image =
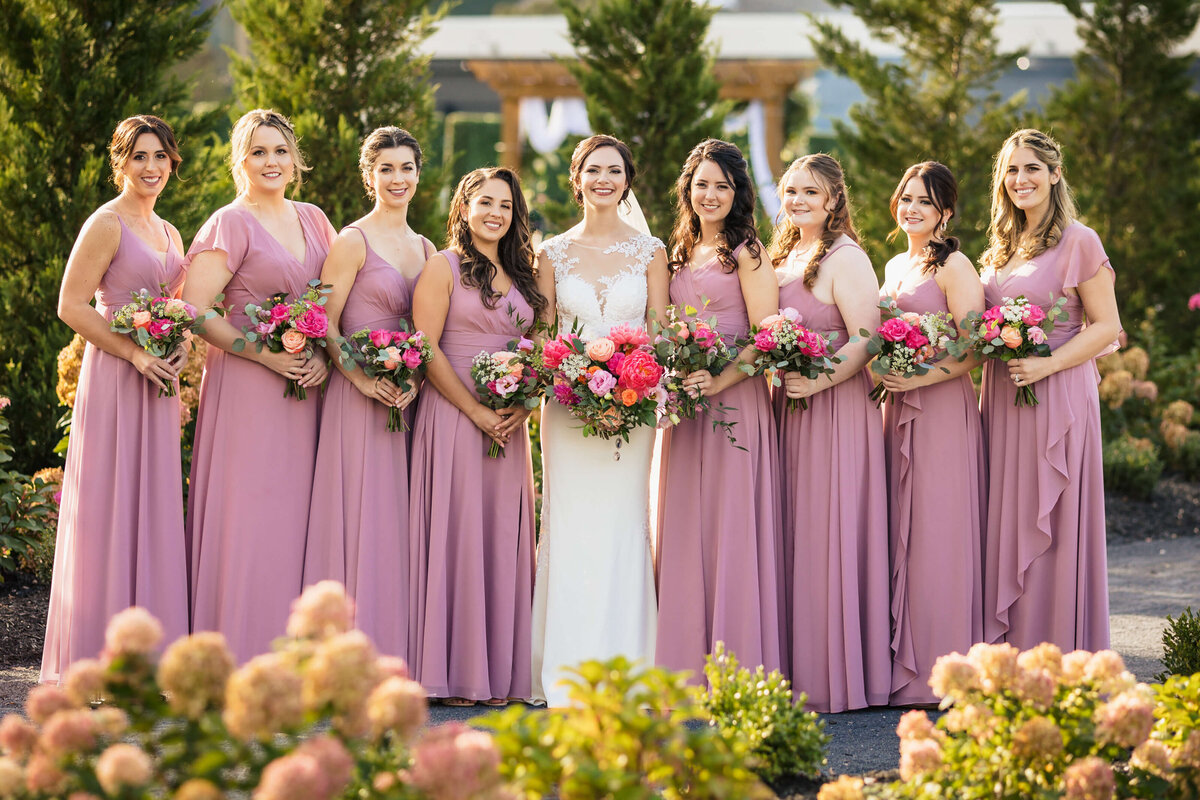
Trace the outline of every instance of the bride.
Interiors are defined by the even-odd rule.
[[[618,439],[583,438],[580,424],[567,409],[551,399],[545,406],[541,430],[544,471],[542,519],[535,583],[533,631],[533,696],[554,708],[568,705],[563,669],[590,659],[606,659],[619,655],[648,664],[653,663],[656,634],[656,605],[648,510],[654,429],[636,428],[627,444]],[[548,299],[548,323],[557,311],[560,331],[576,330],[585,341],[606,335],[614,325],[647,326],[647,308],[664,320],[670,282],[663,242],[636,229],[623,220],[619,212],[630,191],[636,172],[629,147],[614,137],[598,134],[582,141],[573,152],[569,177],[576,202],[583,207],[583,221],[564,233],[545,242],[539,254],[539,289]]]

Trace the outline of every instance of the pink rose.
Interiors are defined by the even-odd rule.
[[[525,337],[521,337],[518,343],[518,350],[527,353],[532,353],[535,349],[535,345],[533,341]]]
[[[616,386],[617,380],[612,374],[602,369],[598,369],[592,375],[588,382],[589,388],[595,396],[602,397],[608,394]]]
[[[609,370],[614,372],[618,372],[625,358],[625,354],[617,350],[610,358],[607,363]]]
[[[773,330],[767,327],[764,327],[754,335],[754,347],[761,352],[769,352],[775,349],[777,345]]]
[[[658,384],[663,374],[663,368],[658,364],[653,355],[643,350],[635,350],[627,355],[621,365],[619,382],[622,387],[632,389],[636,391],[643,392]]]
[[[982,319],[989,322],[998,322],[1003,319],[1003,306],[992,306],[983,312]]]
[[[779,314],[794,324],[798,324],[802,322],[802,317],[799,311],[792,307],[787,307],[780,310]]]
[[[911,329],[910,325],[902,319],[894,317],[884,322],[877,330],[884,340],[895,342],[900,342],[906,339]]]
[[[370,331],[368,337],[371,343],[377,348],[386,348],[391,342],[393,337],[390,331],[381,329]]]
[[[1188,306],[1189,310],[1200,310],[1200,293],[1196,293],[1189,298],[1188,302]]]
[[[278,324],[284,322],[289,318],[291,311],[290,305],[281,303],[272,307],[269,312],[271,322]]]
[[[557,369],[560,365],[563,359],[567,357],[571,352],[570,348],[559,339],[555,339],[547,342],[544,347],[543,352],[543,361],[545,366],[549,369]]]
[[[391,336],[392,342],[396,344],[400,344],[409,340],[412,335],[406,331],[399,330],[391,332]]]
[[[1030,342],[1035,345],[1040,345],[1046,342],[1047,338],[1043,329],[1039,326],[1034,325],[1027,330],[1027,334]]]
[[[328,323],[326,312],[321,306],[313,305],[308,308],[303,315],[296,320],[295,325],[296,329],[307,336],[316,339],[324,337],[327,331]]]
[[[612,339],[605,337],[600,337],[587,343],[586,349],[586,353],[589,358],[595,361],[606,362],[610,359],[616,350],[616,346]]]
[[[152,320],[148,327],[148,332],[151,337],[158,339],[164,338],[171,333],[175,326],[175,323],[168,319],[162,318]]]
[[[132,319],[133,326],[135,329],[140,328],[147,328],[151,322],[151,315],[149,311],[138,311],[133,314]]]
[[[1023,343],[1024,339],[1020,331],[1016,326],[1010,325],[1004,325],[1000,332],[1000,336],[1005,346],[1011,349],[1016,349]]]
[[[929,343],[928,338],[916,328],[911,328],[905,339],[906,346],[917,351]]]
[[[411,348],[403,352],[403,361],[406,367],[410,369],[415,369],[421,365],[422,361],[422,355],[420,349]]]
[[[799,348],[803,353],[812,357],[819,357],[827,354],[827,343],[823,336],[813,331],[804,330],[798,338]]]
[[[1023,316],[1023,321],[1029,325],[1037,325],[1046,318],[1046,314],[1040,306],[1035,305],[1031,305],[1027,307]]]
[[[983,335],[986,341],[990,342],[999,336],[1000,332],[998,322],[989,320],[983,325]]]
[[[295,329],[289,329],[282,334],[281,341],[283,347],[286,352],[294,354],[302,352],[307,347],[307,337],[302,333]]]
[[[709,349],[715,346],[719,340],[719,336],[713,329],[705,324],[698,325],[694,335],[694,341],[701,347],[705,349]]]

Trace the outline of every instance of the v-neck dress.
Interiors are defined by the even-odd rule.
[[[409,527],[413,552],[414,623],[410,670],[431,696],[481,700],[510,697],[529,698],[531,690],[531,627],[534,563],[534,509],[529,440],[524,426],[510,438],[502,457],[490,458],[489,440],[465,414],[427,382],[417,414],[413,437]],[[439,348],[459,379],[475,394],[470,372],[472,359],[482,351],[497,352],[522,333],[514,318],[534,320],[533,310],[514,285],[492,310],[483,305],[477,289],[462,285],[457,252],[444,250],[452,270],[453,287]]]
[[[132,605],[143,606],[161,621],[167,643],[188,632],[186,574],[180,446],[180,405],[178,397],[160,397],[158,388],[138,372],[131,362],[87,344],[82,361],[63,480],[51,593],[41,671],[42,682],[58,682],[69,665],[78,659],[98,656],[103,647],[108,618]],[[156,292],[163,283],[173,293],[182,282],[182,257],[169,238],[165,260],[121,221],[120,243],[96,290],[96,310],[108,320],[141,288]]]
[[[1039,403],[1033,406],[1014,406],[1015,388],[1002,361],[990,360],[984,364],[981,405],[983,427],[988,449],[988,505],[984,563],[984,632],[988,642],[1009,642],[1024,650],[1048,640],[1065,650],[1100,650],[1109,647],[1105,512],[1097,369],[1093,359],[1055,373],[1032,385]],[[1076,221],[1065,229],[1059,243],[1001,279],[993,269],[982,274],[988,307],[1022,295],[1046,309],[1071,289],[1112,267],[1096,232]],[[1069,294],[1065,309],[1069,318],[1056,324],[1047,337],[1052,350],[1064,345],[1087,325],[1079,294]]]
[[[664,437],[660,487],[657,562],[659,599],[656,660],[661,666],[692,671],[691,681],[703,684],[705,659],[719,640],[750,670],[761,664],[769,671],[784,668],[786,652],[783,583],[783,546],[779,504],[780,476],[775,424],[766,381],[760,378],[744,380],[711,398],[712,408],[667,430]],[[715,258],[693,269],[685,267],[674,274],[670,284],[670,300],[675,306],[702,308],[701,317],[715,317],[717,330],[727,342],[748,336],[750,324],[737,271],[727,272]],[[723,430],[713,428],[714,421],[731,423],[736,448]]]
[[[192,629],[221,631],[240,663],[269,650],[271,641],[284,633],[290,604],[302,591],[303,562],[318,436],[321,392],[310,389],[306,401],[284,396],[285,378],[250,359],[210,346],[201,388],[192,461],[187,524],[190,555]],[[295,299],[320,272],[335,233],[321,209],[307,203],[294,203],[307,245],[304,260],[298,260],[246,209],[232,204],[217,211],[199,231],[188,253],[189,262],[205,251],[218,250],[227,254],[227,267],[233,275],[224,291],[229,323],[240,330],[249,323],[244,310],[248,303],[260,304],[279,291]]]
[[[355,626],[367,634],[381,653],[408,658],[408,641],[411,619],[409,569],[409,436],[403,431],[387,431],[388,407],[364,394],[336,368],[331,368],[331,376],[325,393],[304,565],[304,585],[331,578],[344,584],[355,601]],[[411,280],[377,253],[358,227],[347,226],[363,235],[366,256],[348,293],[338,325],[344,338],[362,330],[399,330],[402,319],[411,321]]]

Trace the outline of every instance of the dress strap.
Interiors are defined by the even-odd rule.
[[[431,241],[426,237],[422,235],[421,237],[423,250],[423,254],[427,260],[437,252],[435,247]]]

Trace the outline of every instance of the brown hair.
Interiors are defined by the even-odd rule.
[[[622,159],[626,175],[626,186],[620,200],[625,201],[634,184],[637,172],[630,148],[622,141],[610,135],[604,134],[597,134],[583,140],[574,148],[569,167],[569,182],[575,202],[582,206],[581,174],[585,162],[592,153],[604,147],[616,148]]]
[[[387,126],[375,129],[364,140],[360,150],[359,166],[363,183],[370,198],[375,199],[375,189],[371,182],[371,175],[382,150],[403,147],[408,147],[413,151],[416,170],[419,176],[422,165],[423,154],[416,138],[406,130],[395,126]]]
[[[792,162],[781,177],[777,187],[778,197],[783,198],[786,185],[792,174],[801,169],[808,169],[826,194],[832,207],[826,209],[828,213],[818,245],[814,250],[803,275],[804,285],[810,289],[816,281],[821,261],[834,241],[842,234],[858,243],[858,237],[853,224],[843,170],[839,162],[831,155],[819,153],[801,157]],[[777,266],[784,261],[801,238],[801,231],[791,221],[787,215],[782,215],[782,219],[775,225],[769,250],[773,265]]]
[[[492,281],[496,274],[496,265],[475,247],[468,220],[463,210],[488,180],[497,179],[508,184],[513,198],[512,223],[499,244],[498,251],[500,265],[535,312],[540,315],[547,305],[547,298],[537,289],[535,263],[527,207],[518,177],[512,170],[501,166],[475,169],[460,180],[451,199],[447,224],[447,247],[461,255],[460,279],[463,286],[478,289],[482,303],[489,309],[494,309],[501,296],[492,289]]]
[[[112,172],[112,180],[118,190],[123,190],[125,181],[123,170],[132,154],[138,138],[145,133],[153,134],[158,138],[171,163],[170,173],[175,175],[182,160],[171,126],[160,118],[152,115],[136,115],[120,121],[115,129],[109,147],[109,155]]]
[[[1010,135],[996,156],[992,181],[991,220],[989,226],[989,245],[979,260],[981,265],[1000,269],[1016,255],[1031,259],[1059,243],[1066,227],[1077,217],[1071,190],[1067,183],[1065,174],[1060,174],[1058,182],[1050,186],[1050,207],[1034,231],[1026,238],[1026,214],[1012,202],[1005,186],[1005,178],[1011,158],[1016,149],[1026,147],[1051,171],[1063,167],[1062,147],[1050,136],[1036,129],[1021,129]]]
[[[955,214],[958,196],[957,181],[949,168],[937,161],[928,161],[910,166],[905,172],[889,201],[889,207],[892,218],[897,221],[898,204],[910,180],[919,177],[939,218],[949,211],[951,218]],[[923,252],[922,274],[929,274],[944,265],[948,257],[960,248],[960,241],[955,237],[943,237],[945,223],[941,223]],[[898,225],[888,236],[889,241],[895,238],[902,231]]]
[[[244,161],[250,153],[253,134],[259,127],[266,126],[273,127],[281,133],[291,154],[294,166],[293,179],[299,188],[303,181],[303,173],[310,169],[304,161],[293,126],[283,114],[269,109],[255,109],[244,114],[234,125],[231,135],[230,167],[239,195],[248,192],[249,184],[244,167]]]
[[[747,163],[740,149],[730,142],[709,138],[696,145],[688,155],[676,185],[676,225],[671,237],[672,245],[669,267],[672,273],[687,265],[700,232],[700,220],[692,206],[691,183],[697,171],[705,160],[717,165],[734,190],[733,202],[716,241],[717,259],[726,273],[737,270],[737,261],[733,256],[733,250],[744,242],[749,253],[757,260],[761,254],[754,218],[756,191],[750,177]]]

